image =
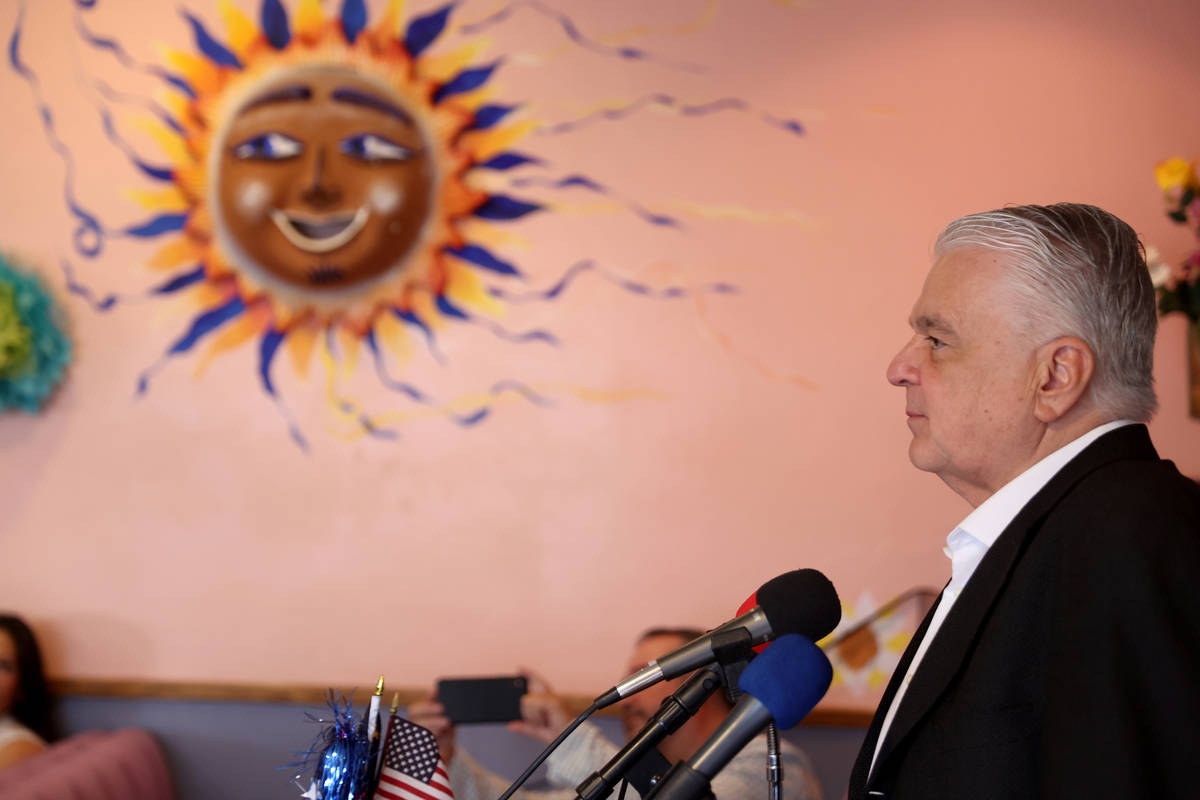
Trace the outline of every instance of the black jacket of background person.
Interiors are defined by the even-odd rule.
[[[931,643],[892,723],[869,784],[866,780],[882,719],[932,615],[931,609],[895,670],[851,774],[849,800],[869,798],[969,800],[1051,798],[1200,798],[1200,559],[1200,487],[1158,456],[1143,425],[1132,425],[1104,434],[1074,458],[1020,511],[983,558]]]

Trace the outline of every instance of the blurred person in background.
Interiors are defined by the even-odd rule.
[[[51,700],[42,666],[42,661],[37,641],[32,631],[24,621],[15,615],[0,614],[0,769],[6,768],[41,752],[54,737],[51,716]]]

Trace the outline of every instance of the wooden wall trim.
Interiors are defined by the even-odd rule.
[[[60,697],[96,697],[265,703],[290,703],[323,706],[330,687],[292,685],[209,683],[106,679],[57,678],[51,680],[52,689]],[[804,721],[804,725],[863,728],[869,727],[873,712],[854,709],[824,708],[819,706]],[[399,705],[405,706],[423,696],[424,690],[403,688],[399,690]],[[572,713],[579,714],[590,704],[591,698],[583,696],[567,696],[568,705]],[[357,703],[363,703],[373,687],[331,687],[348,695],[353,688]],[[389,705],[396,690],[389,689],[385,692],[384,705]],[[614,714],[614,709],[610,708],[597,713]]]

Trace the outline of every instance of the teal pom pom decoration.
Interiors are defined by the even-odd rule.
[[[37,276],[14,266],[10,260],[0,255],[0,411],[20,409],[30,413],[38,412],[61,380],[72,355],[72,347],[61,327],[61,312]]]

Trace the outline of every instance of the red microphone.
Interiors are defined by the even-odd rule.
[[[757,596],[759,591],[755,590],[737,609],[736,616],[740,616],[750,611],[758,606]],[[761,653],[772,642],[766,641],[753,647],[753,650],[757,653]]]

